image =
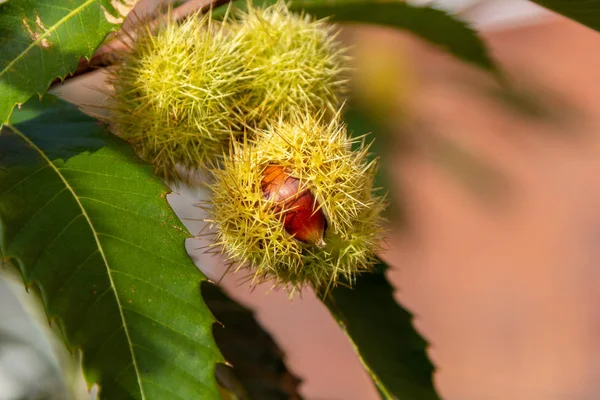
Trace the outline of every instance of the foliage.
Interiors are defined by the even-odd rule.
[[[17,266],[27,287],[38,294],[51,323],[57,326],[69,348],[83,352],[81,361],[87,382],[99,384],[101,398],[124,399],[219,398],[219,390],[214,373],[223,358],[215,342],[214,318],[198,290],[200,283],[206,280],[188,258],[183,243],[189,236],[166,202],[167,188],[152,173],[152,167],[139,160],[129,145],[106,132],[95,120],[80,113],[75,108],[47,95],[41,103],[32,96],[45,93],[52,81],[72,73],[84,57],[89,59],[105,37],[120,27],[132,4],[127,0],[10,0],[0,3],[0,124],[6,123],[0,137],[0,254]],[[329,291],[323,301],[352,342],[383,398],[427,400],[438,398],[432,383],[433,367],[426,354],[426,343],[412,327],[411,315],[393,300],[393,289],[385,277],[386,265],[378,264],[375,272],[359,274],[355,281]],[[501,74],[476,32],[460,19],[432,7],[376,0],[292,0],[290,10],[342,23],[375,24],[408,31],[464,61],[496,74]],[[233,364],[233,370],[221,368],[221,383],[239,398],[256,396],[256,380],[243,376],[248,358],[238,357],[258,342],[236,346],[219,343]],[[534,0],[539,4],[600,31],[600,2],[596,0]],[[250,311],[231,302],[232,313],[215,306],[214,313],[225,322],[225,328],[246,325]],[[279,399],[297,397],[297,382],[290,388],[274,384]],[[350,115],[355,126],[369,126],[358,112]],[[269,353],[268,362],[281,366],[282,358],[278,352]],[[255,339],[270,349],[274,342],[261,333]],[[325,108],[336,101],[321,93],[317,95]],[[289,379],[292,375],[284,367],[272,379]],[[198,130],[212,130],[204,120],[195,120]],[[239,390],[222,382],[225,375],[233,378]],[[246,0],[236,0],[233,5],[245,10]],[[11,113],[15,105],[27,102],[20,111]],[[225,14],[225,6],[214,11],[214,16]],[[164,78],[158,70],[151,71],[151,77]],[[277,98],[286,90],[276,86]]]
[[[597,31],[600,31],[600,0],[530,0],[536,3],[583,24]]]
[[[235,396],[266,400],[287,399],[299,399],[298,387],[300,383],[300,379],[287,369],[284,363],[284,354],[272,337],[260,324],[255,318],[251,310],[228,297],[218,286],[208,282],[202,282],[201,290],[203,298],[215,316],[223,325],[215,325],[213,331],[215,339],[227,361],[236,368],[221,363],[217,367],[217,380],[229,391]]]
[[[84,372],[89,383],[99,383],[104,399],[147,399],[215,397],[217,390],[213,375],[214,364],[222,359],[210,333],[214,319],[198,294],[198,285],[204,278],[185,253],[184,242],[189,235],[166,202],[167,188],[152,175],[152,169],[137,158],[130,147],[71,106],[48,96],[42,104],[35,99],[23,106],[24,117],[17,114],[14,124],[7,124],[0,136],[0,210],[1,254],[17,264],[27,287],[38,287],[49,319],[59,325],[70,348],[82,350]]]
[[[124,12],[128,7],[124,0],[59,0],[48,2],[37,0],[4,1],[0,6],[0,91],[0,127],[7,121],[15,105],[23,103],[36,93],[44,93],[56,77],[63,78],[74,71],[81,57],[91,57],[96,49],[110,31],[119,28],[124,19],[115,6]]]
[[[323,301],[357,349],[361,360],[380,392],[385,398],[431,400],[439,399],[433,387],[432,378],[433,366],[425,354],[427,343],[415,331],[412,325],[412,315],[397,304],[393,297],[393,288],[387,280],[385,274],[388,267],[380,260],[373,273],[360,275],[353,289],[341,286],[331,291]]]

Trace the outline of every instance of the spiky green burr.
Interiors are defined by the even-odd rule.
[[[115,90],[110,103],[111,121],[115,126],[118,134],[133,144],[142,158],[154,164],[158,174],[169,180],[180,178],[176,165],[191,170],[200,169],[211,163],[227,148],[230,138],[241,131],[239,120],[239,99],[247,90],[245,84],[249,78],[240,54],[242,50],[240,36],[219,22],[212,21],[209,15],[194,14],[180,24],[169,19],[154,33],[147,24],[136,32],[137,37],[131,49],[122,55],[122,61],[111,71],[111,80]]]
[[[342,280],[351,285],[357,273],[369,270],[374,262],[374,254],[381,240],[381,220],[380,213],[384,206],[383,198],[374,194],[372,184],[377,162],[367,160],[367,149],[360,140],[349,138],[345,127],[336,116],[329,122],[322,118],[315,118],[306,113],[298,113],[285,120],[275,121],[262,130],[258,130],[254,139],[233,143],[232,152],[224,161],[223,168],[214,171],[214,182],[211,186],[213,196],[209,208],[210,220],[216,231],[215,247],[224,252],[233,265],[250,268],[254,275],[254,281],[273,280],[276,286],[283,286],[292,292],[308,284],[322,294]],[[325,214],[327,225],[322,246],[300,242],[286,231],[280,213],[274,212],[273,203],[266,198],[261,188],[264,171],[270,165],[279,165],[302,182],[302,189],[309,189]]]
[[[308,15],[290,12],[285,2],[281,1],[267,8],[254,7],[250,1],[247,6],[247,11],[234,13],[234,17],[230,24],[232,30],[239,34],[241,50],[240,54],[248,71],[254,75],[245,98],[240,104],[243,109],[244,122],[251,126],[264,127],[266,121],[281,114],[287,117],[297,110],[303,109],[310,113],[328,111],[332,116],[337,111],[347,88],[347,58],[345,49],[337,40],[337,31],[334,26],[323,20],[316,20]]]

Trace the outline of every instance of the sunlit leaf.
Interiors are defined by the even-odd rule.
[[[69,347],[82,350],[83,370],[89,383],[98,383],[102,399],[217,399],[218,391],[214,376],[215,364],[223,360],[212,337],[213,317],[198,293],[199,283],[205,279],[185,252],[184,242],[189,235],[166,201],[167,188],[152,173],[152,167],[141,162],[126,143],[109,134],[91,118],[82,114],[72,106],[48,96],[41,105],[35,98],[24,106],[25,117],[17,115],[15,124],[6,124],[0,136],[0,254],[17,265],[27,286],[39,288],[46,312],[51,320],[59,324]]]
[[[75,70],[81,57],[90,57],[109,32],[119,27],[123,19],[120,13],[124,13],[131,7],[126,0],[10,0],[0,4],[0,127],[7,122],[15,105],[25,102],[36,93],[44,93],[56,77],[64,77]]]

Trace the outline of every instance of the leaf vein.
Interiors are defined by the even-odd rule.
[[[87,0],[86,2],[74,9],[41,34],[25,49],[19,54],[9,63],[6,66],[0,73],[0,77],[1,77],[30,51],[37,46],[48,36],[53,32],[61,25],[67,21],[72,17],[91,4],[95,3],[98,0]]]
[[[42,259],[43,255],[47,253],[49,248],[63,235],[76,220],[83,216],[83,214],[78,214],[71,219],[52,239],[51,241],[47,243],[43,251],[39,253],[29,271],[29,277],[33,277],[36,269],[39,264],[41,259]]]
[[[172,365],[183,373],[192,378],[199,383],[204,387],[209,389],[207,385],[201,380],[199,379],[195,376],[181,368],[178,364],[174,363],[173,360],[167,358],[145,347],[138,344],[134,344],[134,346],[139,348],[163,360],[167,363]]]
[[[0,197],[1,197],[7,194],[17,187],[19,186],[41,171],[49,167],[47,166],[43,166],[27,176],[12,186],[8,189],[0,193]]]
[[[164,322],[155,319],[143,313],[142,313],[135,309],[130,307],[124,306],[123,309],[129,311],[138,315],[146,319],[151,322],[155,323],[189,340],[206,348],[206,344],[199,341],[195,338],[191,337]]]
[[[56,292],[59,293],[63,290],[65,286],[67,286],[70,281],[76,274],[81,268],[84,265],[96,254],[98,253],[98,249],[96,249],[91,253],[81,262],[76,266],[74,268],[67,278],[65,278]]]
[[[154,253],[147,249],[141,246],[129,241],[107,233],[98,232],[98,236],[103,236],[108,237],[114,239],[131,246],[141,250],[147,253],[170,263],[177,264],[178,264],[177,261],[167,258],[159,254]]]
[[[88,360],[93,360],[101,353],[104,348],[120,331],[124,329],[124,325],[120,325],[113,333],[109,335],[107,339],[102,343],[98,349],[95,354],[89,357]]]
[[[202,312],[202,309],[196,305],[185,300],[173,294],[165,289],[146,280],[139,278],[127,273],[117,270],[113,270],[114,273],[126,276],[134,280],[141,282],[162,292],[167,294],[173,298],[178,300],[187,305]]]
[[[38,214],[62,193],[65,189],[64,188],[59,191],[43,205],[25,221],[13,235],[13,240],[17,237],[32,219]]]
[[[146,398],[143,385],[140,378],[140,374],[126,321],[120,301],[112,275],[112,271],[105,254],[97,232],[86,210],[80,200],[74,189],[69,183],[61,172],[41,149],[28,137],[17,128],[11,124],[5,124],[10,129],[39,154],[55,172],[59,178],[70,192],[77,203],[88,223],[93,236],[95,240],[103,259],[104,264],[106,268],[111,285],[115,293],[115,297],[119,307],[119,312],[124,326],[127,339],[130,349],[133,365],[135,370],[141,397],[141,400],[145,400]],[[89,2],[94,0],[87,0]]]

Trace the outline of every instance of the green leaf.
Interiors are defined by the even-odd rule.
[[[219,287],[209,282],[203,282],[201,286],[202,295],[209,308],[222,325],[214,325],[214,336],[219,348],[228,362],[233,368],[223,364],[217,365],[217,380],[229,391],[240,399],[283,400],[300,399],[298,388],[300,380],[288,370],[284,362],[284,354],[272,337],[256,320],[252,311],[228,297]]]
[[[374,381],[383,397],[387,399],[412,400],[439,400],[432,381],[433,366],[426,354],[427,343],[415,330],[412,324],[412,315],[400,306],[393,297],[393,289],[385,276],[386,266],[382,261],[373,273],[359,275],[354,288],[338,287],[331,291],[323,301],[354,345],[363,364]]]
[[[531,1],[581,23],[597,31],[600,31],[600,0],[531,0]]]
[[[72,106],[48,96],[41,105],[34,98],[24,106],[27,118],[14,125],[6,124],[0,136],[0,253],[18,266],[27,287],[38,287],[49,319],[58,323],[69,347],[82,350],[84,372],[89,383],[97,382],[104,399],[218,399],[218,391],[214,375],[215,364],[223,360],[210,332],[214,319],[198,292],[199,283],[206,279],[194,265],[185,250],[184,243],[189,235],[166,201],[168,190],[152,173],[152,167],[141,162],[126,143],[109,134],[91,118],[81,113]]]
[[[311,15],[320,18],[330,17],[332,21],[347,23],[376,24],[409,31],[423,39],[449,52],[460,59],[490,71],[498,72],[497,67],[489,55],[485,44],[473,29],[465,22],[441,10],[426,6],[418,6],[399,1],[375,0],[293,0],[289,8],[295,11],[305,11]],[[246,0],[237,0],[232,3],[239,8],[245,8]],[[256,0],[255,4],[272,4],[277,0]],[[225,6],[214,12],[218,16],[224,12]]]
[[[11,0],[0,4],[0,94],[0,127],[7,122],[15,105],[23,103],[36,93],[44,93],[56,77],[64,77],[75,70],[81,57],[90,57],[109,32],[119,27],[121,18],[109,0]],[[120,5],[122,0],[114,0],[114,5]]]

